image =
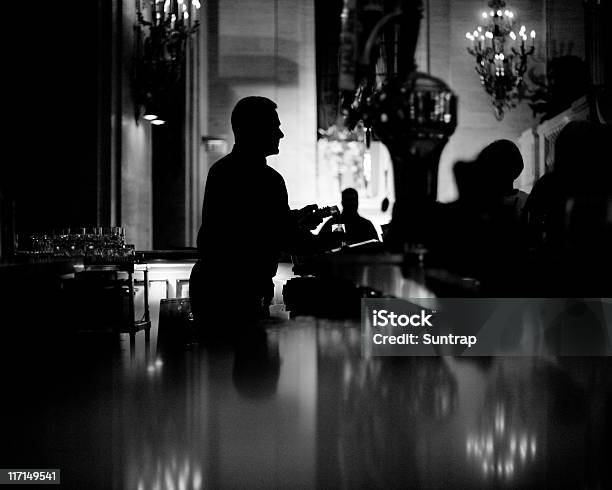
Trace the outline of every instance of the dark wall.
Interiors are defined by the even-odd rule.
[[[153,127],[153,249],[172,249],[181,248],[184,242],[186,213],[185,194],[185,147],[186,143],[185,114],[185,74],[171,91],[164,112],[165,125]]]
[[[97,221],[98,175],[99,157],[104,158],[104,151],[98,152],[99,147],[109,147],[101,141],[109,135],[110,127],[99,126],[99,122],[109,121],[110,101],[110,28],[106,37],[99,35],[99,21],[110,27],[111,12],[110,2],[86,1],[65,9],[52,2],[36,2],[28,5],[28,17],[19,41],[15,73],[18,77],[14,103],[16,139],[8,143],[18,151],[4,154],[3,188],[15,201],[16,231],[47,230],[60,227],[96,225]]]

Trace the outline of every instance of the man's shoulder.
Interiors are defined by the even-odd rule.
[[[280,183],[285,183],[284,179],[280,173],[275,169],[266,164],[264,172],[265,171],[267,176],[272,180],[274,180]]]
[[[232,152],[231,152],[226,155],[214,163],[209,170],[209,174],[235,173],[237,164],[241,166],[243,171],[258,171],[255,163],[246,161],[238,155]],[[266,164],[262,167],[259,167],[266,177],[272,180],[284,183],[284,179],[278,171]]]

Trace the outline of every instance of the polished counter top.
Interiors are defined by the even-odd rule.
[[[88,337],[75,344],[25,349],[2,374],[5,388],[12,393],[9,413],[2,421],[4,438],[13,449],[6,466],[61,468],[65,488],[173,489],[232,488],[390,488],[399,487],[422,488],[608,488],[612,482],[609,466],[612,402],[612,364],[609,358],[538,358],[364,357],[361,352],[359,324],[353,321],[300,317],[285,321],[271,320],[223,345],[172,345],[163,341],[165,332],[178,328],[174,318],[163,314],[148,346],[140,334],[134,347],[122,340],[119,349],[105,345],[102,339]],[[230,316],[225,325],[211,326],[219,330],[231,326]]]

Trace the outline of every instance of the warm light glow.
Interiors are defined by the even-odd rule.
[[[508,16],[511,20],[514,16],[514,13],[511,11],[509,11]]]
[[[480,26],[477,27],[478,32],[482,32],[482,27]]]
[[[485,12],[483,12],[482,15],[483,18],[486,19],[488,18],[488,14]]]
[[[493,37],[493,33],[489,31],[488,30],[485,34],[486,37],[490,39],[494,38]]]
[[[156,119],[151,121],[151,123],[155,125],[161,125],[165,124],[165,121],[160,119]]]
[[[512,30],[509,35],[513,41],[516,40],[516,36],[514,32]]]
[[[497,16],[500,17],[502,16],[502,11],[500,10],[497,11]]]
[[[473,40],[473,37],[471,33],[467,32],[466,34],[466,38],[469,40]]]
[[[146,114],[142,117],[147,120],[152,121],[158,118],[158,116],[154,114]]]
[[[474,38],[475,37],[478,37],[479,35],[479,34],[477,30],[476,29],[473,33]]]
[[[531,39],[532,38],[535,38],[536,37],[536,33],[535,30],[532,30],[530,34]]]

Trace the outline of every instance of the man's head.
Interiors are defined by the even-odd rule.
[[[249,96],[240,100],[233,109],[231,117],[231,122],[236,144],[241,148],[266,156],[279,153],[279,142],[284,135],[280,129],[280,121],[276,109],[276,104],[268,98],[257,96]]]
[[[342,191],[342,202],[343,214],[348,215],[353,215],[357,214],[359,201],[357,191],[353,188],[348,188]]]
[[[501,139],[493,142],[484,148],[479,155],[477,159],[477,164],[479,175],[482,185],[479,193],[495,195],[503,194],[512,191],[514,180],[519,177],[524,167],[523,159],[519,149],[516,144],[509,140]]]

